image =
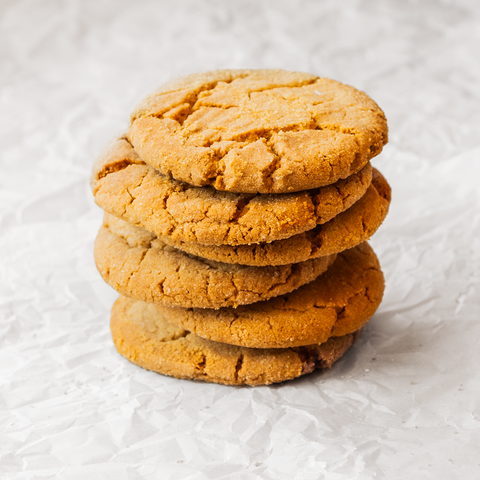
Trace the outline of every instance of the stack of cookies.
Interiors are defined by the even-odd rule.
[[[279,382],[331,366],[350,347],[380,304],[385,284],[376,255],[365,241],[376,231],[389,211],[390,187],[368,160],[380,153],[387,140],[387,124],[382,110],[364,93],[338,82],[303,73],[274,70],[224,70],[193,75],[167,84],[143,100],[133,112],[129,131],[112,142],[97,160],[92,173],[92,188],[96,202],[106,213],[95,244],[95,261],[104,280],[121,294],[112,309],[111,330],[118,352],[141,367],[171,376],[234,385],[258,385]]]

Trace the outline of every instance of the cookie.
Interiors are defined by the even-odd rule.
[[[372,182],[365,195],[346,211],[338,215],[328,222],[304,233],[293,236],[287,239],[253,245],[227,246],[208,246],[197,243],[177,241],[167,236],[158,237],[166,243],[191,254],[221,262],[258,266],[290,264],[339,252],[351,248],[368,239],[375,233],[387,215],[391,197],[390,187],[382,175],[374,168]]]
[[[384,278],[377,258],[371,248],[366,242],[356,247],[339,254],[329,270],[310,283],[299,288],[291,293],[253,304],[236,308],[223,308],[218,310],[191,308],[179,308],[157,307],[165,319],[201,337],[219,342],[254,348],[283,348],[324,343],[332,336],[342,336],[360,329],[371,317],[377,309],[382,299],[384,288]]]
[[[158,235],[167,235],[179,241],[196,242],[203,244],[223,244],[234,245],[265,242],[286,238],[314,228],[317,224],[324,223],[348,208],[363,195],[371,182],[372,168],[369,163],[359,172],[328,186],[304,192],[273,195],[240,194],[216,191],[213,187],[196,187],[168,178],[142,162],[124,135],[111,143],[100,156],[93,169],[91,183],[96,203],[105,210],[132,223],[142,227]]]
[[[384,114],[377,104],[364,93],[336,81],[304,73],[278,70],[220,70],[190,76],[169,83],[144,99],[134,111],[128,135],[135,149],[144,161],[166,175],[196,186],[210,185],[220,190],[244,193],[282,193],[306,190],[331,184],[358,171],[373,157],[379,154],[387,141],[388,131]]]
[[[111,330],[114,343],[119,353],[132,363],[148,370],[182,379],[199,380],[229,385],[265,385],[290,380],[318,369],[330,368],[335,361],[340,358],[353,343],[358,336],[357,332],[340,337],[334,337],[323,344],[287,349],[256,349],[234,346],[206,340],[166,321],[155,306],[120,296],[113,306],[111,318]]]
[[[145,301],[171,306],[210,308],[244,305],[287,293],[313,280],[325,271],[333,263],[335,256],[323,257],[289,265],[260,267],[219,263],[190,255],[167,245],[149,232],[110,215],[106,214],[95,243],[94,255],[98,270],[106,282],[121,294]]]

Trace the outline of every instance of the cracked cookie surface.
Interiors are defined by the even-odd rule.
[[[142,161],[124,135],[109,144],[94,165],[91,178],[91,186],[97,204],[103,209],[129,222],[145,228],[157,235],[167,235],[176,240],[206,244],[223,244],[234,245],[267,242],[287,238],[311,229],[317,225],[326,222],[348,208],[363,195],[371,182],[372,168],[369,163],[358,172],[331,185],[312,190],[296,193],[271,195],[243,194],[216,191],[213,187],[197,187],[166,177]]]
[[[204,338],[224,343],[254,348],[284,348],[325,343],[331,336],[342,336],[360,329],[372,316],[380,304],[384,289],[384,278],[377,258],[371,248],[366,242],[354,248],[340,253],[329,270],[313,281],[288,294],[246,306],[241,306],[236,309],[224,308],[218,310],[157,307],[163,317],[169,321]]]
[[[167,84],[145,98],[134,110],[128,135],[135,149],[143,160],[166,175],[196,186],[210,185],[219,190],[244,193],[281,193],[305,190],[331,184],[358,171],[372,158],[380,153],[389,138],[385,115],[375,102],[362,92],[336,81],[304,73],[279,70],[219,70],[189,76]]]
[[[95,242],[94,256],[98,270],[106,282],[121,294],[143,301],[172,306],[210,308],[243,305],[266,299],[289,292],[311,281],[324,272],[334,261],[335,255],[324,257],[290,265],[257,267],[221,263],[193,256],[169,246],[144,229],[132,225],[109,214],[105,214],[104,221]]]
[[[296,348],[274,349],[255,349],[224,344],[204,339],[167,321],[153,305],[120,296],[113,306],[111,317],[111,329],[113,340],[118,352],[128,360],[141,367],[158,373],[183,379],[198,380],[228,385],[267,385],[293,379],[312,372],[316,369],[327,369],[344,354],[357,338],[358,332],[330,339],[324,344]]]
[[[341,213],[328,222],[304,233],[269,243],[234,246],[225,245],[217,246],[211,246],[190,242],[182,242],[167,236],[159,237],[166,243],[191,254],[221,262],[256,266],[279,265],[294,263],[335,253],[351,248],[360,243],[369,239],[376,231],[382,223],[388,212],[391,196],[391,191],[386,179],[374,168],[372,182],[365,195],[347,210]]]

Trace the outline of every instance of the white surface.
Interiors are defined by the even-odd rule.
[[[0,198],[0,380],[0,479],[320,479],[480,479],[480,305],[479,296],[480,246],[480,3],[473,1],[250,1],[4,0],[0,2],[0,131],[1,151]],[[93,241],[101,221],[101,211],[94,205],[88,184],[91,165],[103,145],[126,125],[131,108],[148,92],[167,79],[185,73],[225,67],[282,68],[307,71],[349,83],[369,93],[386,112],[391,131],[389,145],[375,162],[393,186],[393,201],[389,217],[372,241],[385,271],[387,286],[384,302],[357,344],[332,370],[278,386],[255,388],[236,388],[181,381],[146,372],[128,363],[116,353],[109,335],[109,310],[116,294],[99,279],[92,258]]]

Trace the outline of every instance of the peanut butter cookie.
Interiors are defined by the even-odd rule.
[[[166,175],[196,186],[212,185],[215,189],[243,193],[280,193],[300,191],[328,185],[359,171],[371,158],[379,154],[387,141],[388,130],[384,114],[377,104],[364,93],[336,81],[304,73],[278,70],[219,70],[190,76],[169,83],[144,99],[134,111],[128,135],[135,149],[143,160]]]
[[[241,194],[217,191],[211,187],[195,187],[169,178],[143,163],[124,135],[110,144],[99,157],[92,172],[91,183],[96,203],[105,210],[129,222],[142,227],[158,235],[167,235],[175,240],[205,244],[223,244],[234,245],[267,242],[286,238],[301,233],[329,220],[348,208],[363,195],[371,182],[372,168],[369,163],[358,172],[329,186],[298,193],[271,195]]]
[[[377,258],[371,248],[366,242],[354,248],[340,253],[329,270],[310,283],[299,288],[291,293],[253,304],[236,308],[224,308],[217,310],[193,308],[179,308],[157,307],[164,318],[199,336],[219,342],[254,348],[284,348],[323,343],[333,336],[342,336],[360,329],[371,317],[377,309],[382,299],[384,288],[384,278]]]
[[[328,222],[309,231],[283,240],[278,240],[271,243],[264,243],[249,245],[231,246],[227,245],[209,246],[191,242],[182,242],[167,236],[158,237],[166,243],[191,254],[221,262],[259,266],[290,264],[339,252],[352,247],[370,238],[376,231],[382,223],[388,212],[391,196],[391,191],[386,179],[374,168],[372,182],[365,195],[346,211],[338,215]]]
[[[98,269],[105,281],[121,294],[145,301],[171,306],[210,308],[243,305],[266,299],[289,292],[313,280],[330,266],[335,259],[335,255],[313,259],[291,265],[259,267],[221,263],[193,256],[169,246],[149,232],[110,215],[106,214],[95,243],[94,255]]]
[[[229,385],[265,385],[290,380],[318,369],[327,369],[344,354],[358,336],[357,332],[339,337],[333,337],[323,344],[287,349],[256,349],[234,346],[203,339],[165,320],[154,304],[148,304],[121,296],[113,306],[111,318],[111,330],[114,343],[119,353],[131,362],[141,367],[158,373],[183,379],[199,380]]]

